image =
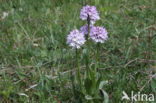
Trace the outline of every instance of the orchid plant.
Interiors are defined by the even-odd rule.
[[[84,21],[86,20],[86,24],[80,28],[80,31],[76,29],[70,32],[70,33],[67,37],[67,44],[74,49],[75,49],[76,59],[77,68],[78,68],[76,77],[72,75],[73,92],[75,96],[75,99],[78,100],[79,103],[87,103],[85,102],[92,103],[101,103],[101,101],[104,103],[108,103],[108,98],[109,98],[107,94],[103,89],[103,87],[106,83],[106,81],[102,81],[99,74],[96,69],[98,68],[99,56],[100,53],[99,52],[100,44],[106,42],[104,41],[108,39],[107,33],[108,34],[106,29],[103,27],[98,26],[94,26],[95,22],[100,19],[98,11],[97,11],[95,6],[91,6],[87,5],[81,9],[80,16],[81,20]],[[82,75],[81,70],[79,64],[79,54],[80,56],[79,50],[85,43],[87,48],[86,47],[85,60],[86,61],[85,63],[86,67],[84,75]],[[95,42],[97,46],[96,51],[96,59],[95,65],[93,68],[91,65],[91,61],[90,56],[91,48],[90,48],[92,40],[93,41]]]

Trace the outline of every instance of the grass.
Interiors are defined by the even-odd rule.
[[[82,6],[85,5],[85,1],[81,0],[0,0],[0,16],[1,18],[4,12],[9,12],[8,16],[4,19],[0,19],[0,103],[28,103],[26,102],[34,103],[75,103],[72,91],[70,76],[70,71],[75,72],[75,65],[74,52],[66,43],[66,37],[72,29],[78,28],[85,23],[80,20],[79,16]],[[94,0],[90,1],[88,0],[90,5],[95,5],[100,13],[101,20],[94,25],[100,25],[105,27],[108,31],[109,39],[104,43],[100,49],[100,66],[99,71],[102,75],[104,80],[108,80],[108,84],[104,88],[109,95],[109,103],[131,103],[128,101],[121,101],[122,95],[122,91],[126,91],[129,95],[133,90],[136,94],[139,90],[142,93],[150,94],[151,93],[156,94],[154,87],[156,87],[155,77],[156,69],[156,7],[152,5],[152,0]],[[81,55],[81,66],[84,70],[84,57]],[[95,45],[92,43],[92,52],[94,52]],[[81,51],[83,55],[85,48],[84,48]],[[95,58],[91,58],[93,62]]]

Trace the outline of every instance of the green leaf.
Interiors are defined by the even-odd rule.
[[[90,100],[94,99],[93,98],[92,96],[88,95],[87,96],[86,94],[85,99]]]
[[[42,50],[41,53],[41,57],[47,57],[47,51],[46,50]]]
[[[102,89],[104,85],[108,84],[108,81],[101,81],[99,87],[99,89]]]
[[[95,0],[95,4],[97,7],[100,3],[100,0]]]
[[[151,86],[153,91],[156,93],[156,79],[153,79],[151,82]]]
[[[91,92],[92,84],[92,80],[91,80],[87,78],[85,81],[85,85],[84,83],[85,87],[85,88],[88,94],[92,93]]]
[[[99,90],[103,93],[104,99],[103,103],[108,103],[109,101],[109,97],[107,93],[102,89]]]
[[[13,86],[11,86],[7,89],[9,90],[5,90],[2,92],[3,94],[6,98],[9,98],[9,96],[11,93],[13,89]]]
[[[100,74],[97,73],[96,76],[97,74],[97,79],[96,88],[99,89],[99,86],[102,80],[102,76],[101,78]]]

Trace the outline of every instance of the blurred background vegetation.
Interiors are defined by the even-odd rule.
[[[96,6],[101,18],[95,25],[101,25],[107,29],[109,38],[102,46],[100,50],[100,66],[99,71],[103,76],[103,80],[107,80],[108,84],[104,88],[109,95],[110,103],[122,103],[121,98],[123,90],[130,94],[132,90],[137,93],[139,91],[147,94],[151,93],[156,94],[156,27],[156,2],[153,0],[0,0],[0,103],[28,103],[26,102],[35,103],[75,103],[72,91],[70,77],[70,71],[75,72],[75,65],[74,52],[66,44],[66,37],[72,29],[79,28],[86,22],[82,22],[79,17],[82,6],[87,4]],[[84,59],[82,55],[81,62],[82,69],[84,69]],[[124,101],[123,103],[129,103],[128,101]],[[93,43],[92,45],[93,49],[95,46]],[[84,52],[82,48],[82,54]]]

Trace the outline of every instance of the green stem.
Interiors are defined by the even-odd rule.
[[[95,69],[94,67],[95,74],[97,70],[97,69],[99,66],[99,55],[100,43],[97,43],[96,51],[96,55],[95,53],[96,57],[95,60],[96,58]]]
[[[82,90],[82,85],[81,72],[80,74],[81,70],[80,72],[79,59],[79,53],[77,48],[76,50],[76,65],[78,69],[77,74],[77,78],[80,85],[80,89]]]
[[[89,76],[89,72],[90,64],[90,45],[89,41],[90,29],[90,20],[89,15],[87,19],[88,29],[88,35],[86,37],[87,42],[87,46],[86,59],[86,64],[87,74],[87,78]]]

